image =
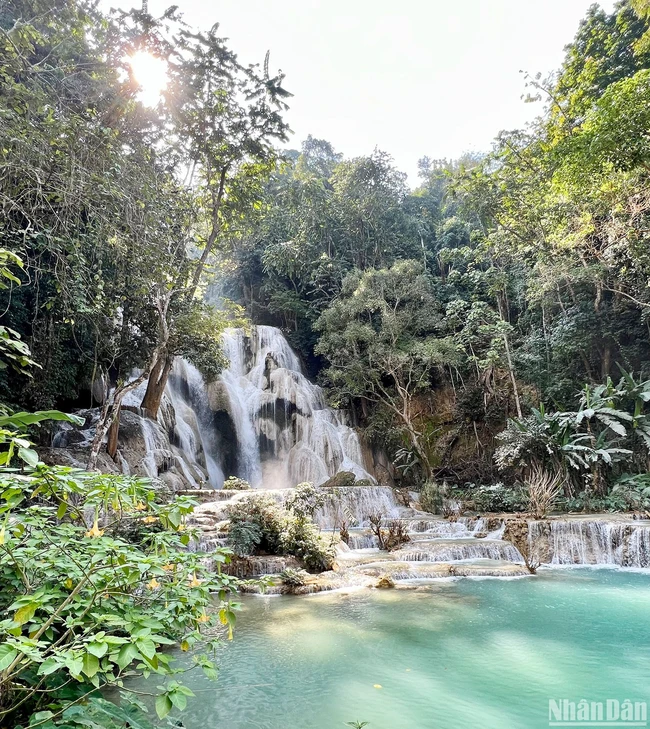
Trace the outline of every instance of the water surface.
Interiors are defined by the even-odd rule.
[[[650,700],[650,574],[601,569],[543,570],[535,578],[441,582],[414,590],[367,590],[349,594],[324,594],[308,597],[258,597],[245,600],[234,641],[225,645],[220,654],[220,677],[216,685],[197,674],[184,679],[197,693],[182,716],[185,729],[335,729],[352,720],[369,721],[368,729],[535,729],[548,726],[548,698]]]

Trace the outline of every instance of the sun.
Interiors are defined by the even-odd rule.
[[[163,91],[166,87],[168,82],[167,65],[164,59],[157,57],[147,51],[137,51],[128,58],[134,77],[140,86],[140,91],[138,97],[142,103],[148,106],[155,106],[160,99]]]

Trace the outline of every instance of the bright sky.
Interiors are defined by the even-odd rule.
[[[560,66],[564,46],[570,41],[592,0],[380,0],[174,0],[190,24],[206,28],[219,21],[222,35],[231,39],[231,46],[244,62],[262,62],[267,49],[271,50],[271,66],[286,72],[286,86],[294,95],[287,118],[294,132],[291,146],[297,148],[308,134],[327,139],[347,157],[369,153],[377,146],[391,153],[401,169],[409,173],[412,184],[416,182],[417,161],[421,156],[454,158],[466,151],[489,150],[491,140],[500,130],[518,128],[538,114],[541,106],[520,101],[525,85],[520,70],[546,73]],[[160,14],[173,0],[149,0],[149,13]],[[124,8],[140,3],[136,0],[112,0]],[[610,12],[615,0],[600,0],[600,4]]]

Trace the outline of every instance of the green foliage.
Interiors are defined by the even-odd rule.
[[[326,499],[324,493],[315,487],[310,483],[301,483],[294,488],[293,492],[287,499],[284,507],[300,519],[313,519],[315,513],[324,506]]]
[[[0,711],[3,720],[16,723],[33,712],[32,722],[47,718],[50,726],[87,726],[90,720],[101,726],[113,726],[107,719],[138,725],[128,706],[120,709],[99,699],[98,690],[110,687],[123,688],[123,679],[135,672],[158,675],[162,682],[155,709],[161,719],[174,707],[182,709],[192,692],[173,678],[179,673],[167,651],[170,646],[199,649],[193,663],[210,677],[216,677],[216,668],[207,654],[214,652],[216,641],[202,635],[218,618],[232,630],[235,618],[228,596],[236,587],[236,579],[206,571],[200,555],[185,549],[193,533],[184,525],[195,503],[184,496],[163,502],[146,479],[105,475],[40,464],[24,475],[6,472],[0,475],[0,516],[4,521],[0,536],[0,578],[1,692],[8,700]],[[124,537],[135,523],[143,525],[139,541],[130,543]],[[228,559],[228,551],[218,549],[213,558],[222,563]],[[214,613],[212,596],[215,592],[221,597]]]
[[[416,261],[401,261],[389,269],[352,273],[345,280],[341,294],[319,320],[316,326],[322,334],[315,352],[327,357],[330,367],[324,372],[336,403],[346,404],[359,397],[384,407],[397,422],[407,444],[414,452],[425,475],[429,475],[430,467],[421,427],[413,408],[413,398],[430,387],[434,367],[441,367],[455,360],[456,348],[451,341],[443,335],[443,312],[441,304],[435,293],[432,280]]]
[[[526,511],[528,504],[527,494],[518,486],[512,487],[504,485],[501,481],[491,485],[481,485],[467,484],[462,488],[457,489],[455,493],[463,502],[465,506],[480,513],[487,512],[501,513],[506,512],[521,512]]]
[[[293,587],[300,587],[305,585],[309,576],[306,571],[292,568],[287,568],[280,573],[280,578],[284,584]]]
[[[500,467],[530,468],[536,465],[548,469],[573,483],[577,491],[593,489],[602,496],[607,490],[606,484],[622,469],[628,469],[639,462],[645,470],[645,458],[650,449],[650,422],[646,407],[650,399],[650,381],[635,380],[631,374],[625,373],[616,386],[610,378],[604,385],[584,387],[579,396],[579,410],[548,412],[542,407],[523,420],[516,419],[509,421],[507,429],[498,437],[503,444],[495,451],[495,458]]]
[[[312,522],[311,517],[315,511],[323,502],[323,497],[309,484],[302,484],[286,504],[286,508],[281,506],[268,495],[252,495],[243,499],[229,509],[230,525],[228,535],[228,544],[238,556],[248,556],[254,554],[292,555],[301,559],[307,569],[314,571],[322,571],[330,568],[334,555],[333,547],[327,544],[316,525]]]
[[[223,489],[230,490],[249,490],[253,487],[245,480],[235,476],[231,476],[224,480]]]
[[[241,323],[241,311],[224,302],[217,312],[193,297],[218,240],[252,203],[251,196],[276,156],[271,141],[284,139],[282,78],[254,66],[243,66],[214,30],[196,34],[171,10],[158,19],[135,12],[102,14],[96,4],[75,0],[44,9],[41,0],[9,0],[0,17],[4,42],[0,44],[0,135],[1,196],[0,307],[8,312],[0,332],[0,356],[25,376],[27,344],[43,368],[38,378],[0,379],[5,399],[23,406],[50,407],[84,397],[101,375],[119,388],[133,371],[182,355],[192,360],[210,380],[223,366],[219,335],[229,323]],[[169,84],[163,101],[154,108],[143,107],[129,59],[136,52],[152,52],[168,63]],[[9,269],[24,262],[24,285]],[[166,381],[168,366],[155,373]]]

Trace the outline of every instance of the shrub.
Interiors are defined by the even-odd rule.
[[[225,480],[223,485],[223,489],[228,490],[251,490],[252,488],[250,484],[246,480],[239,478],[235,476],[231,476]]]
[[[371,514],[367,517],[372,533],[377,537],[379,549],[389,551],[397,549],[404,544],[410,542],[410,538],[407,525],[403,522],[399,520],[389,520],[384,526],[382,513]]]
[[[317,510],[322,508],[326,501],[325,495],[310,483],[304,482],[295,487],[294,492],[285,502],[286,508],[300,518],[312,518]]]
[[[526,510],[528,506],[528,500],[527,496],[520,487],[507,487],[502,482],[490,485],[480,485],[468,484],[462,491],[463,499],[469,507],[479,512],[521,512]]]
[[[258,523],[237,520],[235,523],[231,523],[228,535],[228,541],[229,545],[237,556],[243,557],[252,555],[262,540],[263,534],[261,527]]]
[[[334,559],[335,553],[333,545],[327,543],[314,523],[306,519],[294,518],[289,520],[285,531],[282,536],[282,548],[284,554],[294,555],[300,559],[310,571],[322,571],[330,569]]]
[[[561,479],[558,475],[551,472],[536,464],[530,470],[528,475],[525,480],[525,487],[528,498],[528,507],[535,517],[542,518],[551,510],[556,503],[561,491]]]
[[[228,543],[239,556],[247,556],[254,554],[291,555],[298,557],[309,570],[322,571],[330,568],[334,558],[334,547],[326,543],[319,530],[308,515],[319,508],[321,495],[309,484],[302,484],[287,502],[290,509],[281,507],[269,495],[255,495],[244,499],[229,509],[230,527],[228,538]]]
[[[257,494],[243,499],[229,509],[228,514],[230,521],[230,527],[228,535],[228,543],[239,556],[246,556],[263,553],[270,554],[281,554],[282,535],[286,527],[287,514],[271,497],[265,494]]]
[[[286,569],[280,573],[280,578],[284,584],[293,587],[299,587],[305,585],[309,576],[305,570],[290,568]]]
[[[236,578],[208,572],[200,554],[186,550],[193,533],[185,527],[185,517],[193,511],[194,502],[183,496],[162,504],[148,479],[88,473],[65,467],[49,467],[39,463],[26,473],[0,472],[0,592],[0,725],[13,727],[27,722],[30,715],[48,726],[147,726],[147,722],[133,715],[134,706],[118,707],[101,699],[97,691],[114,687],[123,690],[122,675],[144,673],[157,673],[160,692],[154,704],[161,719],[175,706],[182,709],[192,692],[177,681],[169,647],[188,649],[203,642],[203,629],[214,625],[212,592],[222,596],[215,606],[220,621],[232,627],[235,617],[226,595],[237,586]],[[213,679],[217,672],[208,655],[196,654],[195,661]],[[229,553],[219,549],[211,557],[225,563]],[[217,641],[210,639],[204,644],[212,654]]]

